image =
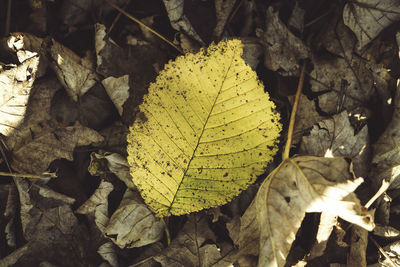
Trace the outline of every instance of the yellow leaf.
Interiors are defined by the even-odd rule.
[[[243,48],[240,39],[221,42],[195,54],[188,54],[168,63],[151,86],[140,107],[140,113],[130,130],[128,137],[128,161],[131,167],[131,174],[134,182],[148,206],[159,216],[181,215],[225,204],[247,187],[260,175],[277,150],[277,140],[280,131],[279,116],[274,110],[275,106],[270,100],[256,74],[242,59]]]

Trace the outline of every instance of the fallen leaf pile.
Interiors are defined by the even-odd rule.
[[[400,266],[399,140],[400,136],[399,34],[400,4],[398,0],[317,1],[197,0],[130,1],[126,0],[104,1],[62,0],[58,1],[0,1],[0,266],[113,266],[165,267],[284,266]],[[293,134],[289,131],[290,115],[296,102],[294,95],[304,64],[305,77],[294,120]]]

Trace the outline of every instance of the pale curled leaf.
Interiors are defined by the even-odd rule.
[[[35,56],[20,64],[20,65],[0,73],[0,133],[7,136],[17,128],[24,118],[28,101],[35,77],[39,62],[39,56]]]
[[[76,102],[78,98],[84,95],[90,88],[94,86],[98,79],[93,66],[95,64],[86,58],[81,58],[71,50],[52,39],[47,43],[47,50],[51,58],[50,65],[56,74],[60,82],[64,87],[71,98]]]
[[[256,74],[242,59],[242,44],[238,39],[222,42],[196,54],[188,54],[169,63],[151,86],[140,107],[141,112],[130,130],[128,137],[128,158],[134,183],[140,191],[146,203],[159,216],[180,215],[225,204],[255,180],[257,176],[263,173],[265,167],[277,150],[277,139],[280,131],[279,116],[274,110],[274,105],[270,100]]]
[[[102,81],[102,83],[105,88],[107,93],[117,109],[119,114],[122,115],[123,111],[123,105],[128,98],[129,96],[129,75],[125,75],[117,78],[112,77],[108,77]]]
[[[343,13],[343,21],[354,33],[357,37],[358,41],[358,49],[362,49],[366,45],[380,33],[384,29],[400,19],[400,0],[387,0],[383,1],[379,0],[358,0],[356,1],[351,1],[344,6]]]
[[[278,168],[274,170],[261,186],[254,201],[242,217],[239,245],[243,249],[253,254],[259,254],[259,266],[283,266],[293,241],[306,212],[322,212],[327,211],[371,231],[374,225],[372,216],[360,205],[359,201],[353,192],[362,181],[362,177],[353,180],[353,175],[350,171],[348,163],[342,158],[323,158],[308,156],[304,156],[284,161]]]
[[[140,247],[154,243],[161,239],[164,229],[164,225],[160,219],[155,217],[142,201],[138,193],[127,189],[118,209],[114,213],[111,217],[105,230],[105,235],[109,237],[117,245],[121,248],[129,247],[127,248]]]

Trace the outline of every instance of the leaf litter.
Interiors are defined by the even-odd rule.
[[[165,219],[164,223],[154,216],[139,196],[128,171],[126,144],[127,129],[140,114],[138,107],[152,82],[168,60],[176,58],[176,51],[152,35],[144,28],[126,20],[104,2],[90,1],[46,3],[47,25],[36,14],[45,10],[32,6],[32,16],[20,16],[13,7],[11,30],[23,31],[1,36],[0,63],[1,109],[0,122],[2,171],[45,176],[46,172],[57,171],[59,178],[4,178],[0,186],[0,210],[6,220],[1,226],[0,266],[27,266],[49,264],[61,266],[160,266],[228,266],[235,264],[254,266],[279,266],[301,264],[309,266],[327,266],[331,264],[393,266],[398,258],[398,178],[396,134],[398,130],[398,89],[396,81],[399,75],[396,36],[393,29],[399,19],[396,1],[363,1],[351,1],[342,6],[332,2],[328,11],[315,1],[295,1],[284,3],[263,3],[259,1],[224,1],[189,3],[198,8],[192,13],[184,1],[129,1],[120,1],[120,7],[130,11],[186,50],[196,51],[200,47],[206,47],[213,40],[240,38],[245,45],[245,58],[266,86],[281,115],[281,122],[287,130],[292,96],[302,60],[308,60],[307,74],[296,117],[291,157],[280,163],[279,156],[248,189],[226,205],[193,214]],[[383,179],[390,182],[389,190],[381,196],[370,211],[363,206],[379,189]],[[307,218],[322,212],[312,226]],[[289,84],[293,92],[280,90]],[[50,9],[59,18],[58,22],[51,15]],[[284,131],[281,144],[288,137]],[[7,18],[0,14],[3,23]]]

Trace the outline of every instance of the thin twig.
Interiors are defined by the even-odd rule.
[[[384,250],[375,240],[375,239],[370,236],[369,238],[371,239],[371,240],[382,254],[388,261],[392,266],[392,267],[396,267],[397,266],[392,260],[390,257]]]
[[[113,3],[109,0],[105,0],[108,4],[130,19],[137,23],[141,26],[145,28],[167,43],[173,47],[179,52],[182,54],[184,54],[180,48],[166,38],[156,31],[146,25],[138,19],[137,19],[124,10],[120,8],[120,7]]]
[[[4,172],[0,172],[0,176],[8,176],[22,178],[32,178],[36,179],[47,178],[57,178],[57,177],[56,173],[45,173],[40,175],[30,174],[11,173]]]
[[[282,157],[283,161],[289,158],[289,153],[290,151],[292,138],[294,129],[295,119],[296,114],[301,93],[303,87],[305,72],[305,63],[303,63],[302,69],[300,75],[298,86],[291,114],[290,119],[288,131],[287,140],[284,151]]]

